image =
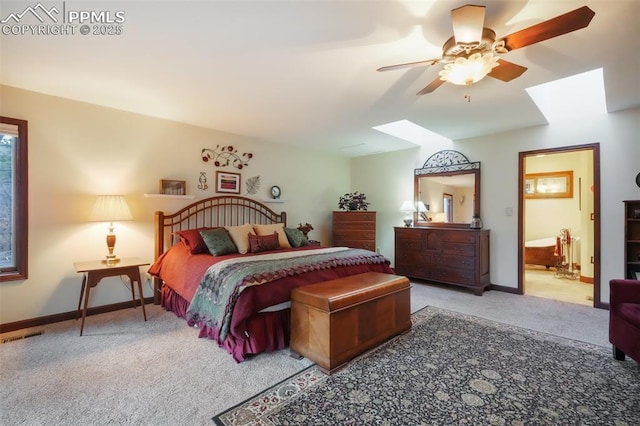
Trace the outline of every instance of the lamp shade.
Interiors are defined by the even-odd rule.
[[[132,220],[133,218],[127,203],[123,195],[99,195],[96,200],[93,210],[90,217],[90,221],[112,222],[117,221],[125,221]]]
[[[404,212],[415,212],[417,211],[415,207],[411,201],[404,201],[402,205],[399,210],[399,211]]]
[[[466,58],[461,56],[455,59],[452,63],[446,64],[443,70],[439,74],[441,79],[457,85],[465,85],[469,86],[485,77],[493,68],[499,65],[497,56],[493,56],[491,52],[483,54],[479,53],[475,53]]]
[[[429,210],[428,206],[425,205],[423,201],[418,201],[417,204],[417,211],[421,213],[423,213],[429,211]]]

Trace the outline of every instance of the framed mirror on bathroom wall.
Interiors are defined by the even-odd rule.
[[[480,162],[471,163],[463,154],[456,151],[446,150],[432,155],[425,163],[423,167],[414,171],[414,200],[417,206],[421,200],[428,211],[416,212],[414,223],[418,226],[469,227],[473,215],[480,215]]]

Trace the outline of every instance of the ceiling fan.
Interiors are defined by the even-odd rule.
[[[446,81],[454,84],[470,86],[487,75],[505,82],[510,81],[522,75],[528,68],[506,61],[498,56],[513,50],[543,41],[587,27],[596,13],[585,6],[498,39],[492,29],[484,27],[486,6],[466,5],[450,11],[454,35],[444,43],[442,57],[440,58],[381,67],[376,71],[386,71],[417,66],[444,64],[444,69],[439,72],[439,76],[416,94],[421,95],[431,93]]]

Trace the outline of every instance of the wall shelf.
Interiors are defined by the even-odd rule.
[[[283,203],[287,201],[288,200],[282,199],[263,199],[262,202],[267,203]]]
[[[183,195],[163,194],[149,194],[145,193],[144,196],[147,198],[155,198],[176,199],[194,199],[196,195]]]

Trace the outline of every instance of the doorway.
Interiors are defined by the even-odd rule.
[[[519,245],[518,260],[519,269],[518,288],[519,293],[597,307],[601,307],[600,294],[600,193],[599,144],[583,145],[523,152],[519,153],[519,194],[518,241]]]

